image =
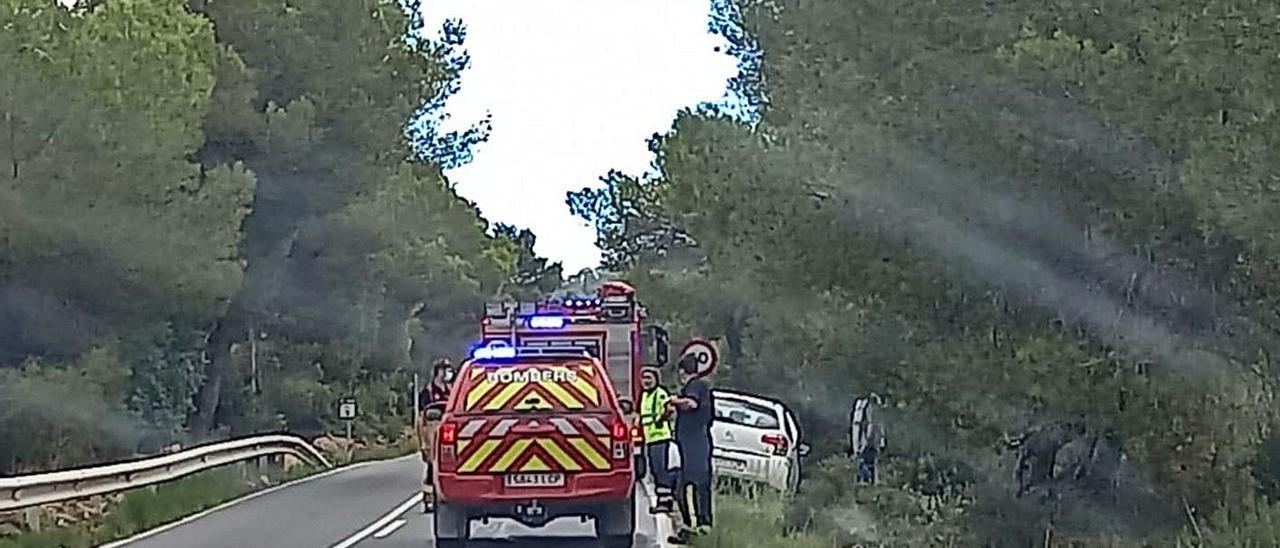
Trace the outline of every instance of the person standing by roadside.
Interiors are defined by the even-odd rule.
[[[431,381],[419,391],[419,411],[422,412],[433,406],[439,407],[447,401],[449,391],[453,378],[453,367],[451,361],[445,357],[434,362]]]
[[[676,479],[671,469],[668,457],[674,437],[671,424],[672,409],[667,406],[670,396],[666,389],[661,386],[659,371],[655,368],[649,367],[642,370],[642,382],[643,390],[640,414],[644,435],[649,469],[654,481],[656,501],[655,507],[651,511],[655,513],[663,513],[672,511],[674,506],[674,494]]]
[[[435,493],[433,478],[434,456],[431,451],[440,420],[430,420],[427,413],[428,409],[438,409],[442,411],[447,402],[453,378],[453,367],[450,360],[441,358],[434,363],[431,381],[418,393],[419,412],[422,416],[419,431],[420,449],[424,466],[422,493],[423,509],[424,513],[431,511],[434,505]]]
[[[689,544],[691,534],[704,535],[709,533],[713,524],[712,477],[712,453],[711,430],[714,400],[710,387],[698,374],[698,364],[695,357],[685,356],[678,364],[680,379],[683,384],[680,397],[671,399],[669,405],[677,413],[676,428],[676,442],[679,449],[681,469],[677,500],[683,518],[683,526],[679,532],[668,539],[671,544]]]

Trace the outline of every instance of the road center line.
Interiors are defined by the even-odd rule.
[[[413,507],[421,503],[421,494],[415,494],[370,525],[346,539],[331,547],[332,548],[349,548],[388,526],[393,521]]]
[[[375,539],[381,539],[389,536],[408,522],[404,519],[398,519],[373,535]]]

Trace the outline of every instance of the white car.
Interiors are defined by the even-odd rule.
[[[785,493],[794,492],[800,483],[800,458],[808,453],[809,447],[802,443],[799,425],[791,411],[782,402],[747,394],[724,390],[714,390],[714,420],[712,425],[713,471],[716,476],[736,479],[765,484]]]

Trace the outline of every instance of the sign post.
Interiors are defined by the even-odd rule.
[[[348,450],[348,461],[351,458],[354,445],[353,436],[353,422],[358,414],[358,405],[355,397],[349,396],[340,398],[338,406],[338,414],[340,419],[346,422],[346,434]]]
[[[691,356],[695,359],[698,366],[697,377],[704,377],[712,373],[718,364],[718,352],[714,343],[708,340],[702,339],[693,339],[685,344],[681,352],[681,360]]]
[[[420,392],[420,375],[415,371],[413,375],[413,380],[411,397],[413,401],[414,431],[418,432],[421,426],[421,417],[420,419],[421,410],[419,407],[420,403],[418,395]]]

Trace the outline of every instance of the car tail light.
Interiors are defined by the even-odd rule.
[[[438,428],[437,433],[438,451],[437,455],[439,468],[442,470],[452,471],[456,463],[457,454],[456,449],[456,444],[458,440],[458,436],[459,424],[455,422],[442,422]]]
[[[447,422],[440,425],[439,430],[439,439],[441,444],[447,446],[451,446],[457,443],[458,423]]]
[[[789,442],[785,437],[779,434],[764,434],[761,439],[762,443],[771,446],[775,455],[785,456],[789,447]]]
[[[632,428],[625,420],[618,418],[613,422],[611,430],[612,444],[612,456],[614,460],[618,460],[631,459],[632,456],[630,451]]]

